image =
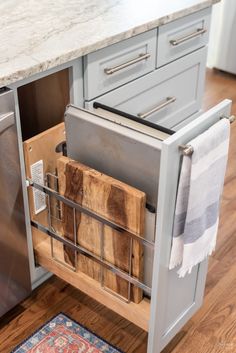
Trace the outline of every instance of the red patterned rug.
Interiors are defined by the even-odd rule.
[[[23,342],[15,348],[12,352],[17,353],[122,353],[122,352],[91,332],[87,329],[64,314],[60,313],[49,321]]]

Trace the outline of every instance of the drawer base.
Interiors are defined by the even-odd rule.
[[[150,308],[150,299],[144,298],[138,305],[132,302],[128,303],[122,301],[118,298],[108,292],[103,290],[99,282],[96,281],[81,272],[73,272],[71,269],[67,268],[52,258],[50,240],[47,236],[46,238],[39,230],[33,229],[35,243],[34,247],[37,263],[49,271],[53,273],[68,283],[72,285],[107,307],[120,315],[144,330],[148,331],[149,316]],[[42,240],[38,241],[40,237]]]

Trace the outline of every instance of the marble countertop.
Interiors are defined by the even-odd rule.
[[[209,6],[220,0],[98,0],[24,0],[18,1],[14,0],[0,1],[0,87],[7,85],[77,58],[95,50],[128,38]]]

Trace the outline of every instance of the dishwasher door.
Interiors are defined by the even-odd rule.
[[[30,293],[31,289],[26,234],[22,189],[20,167],[18,144],[14,110],[14,99],[12,91],[1,88],[0,93],[0,317],[26,297]]]

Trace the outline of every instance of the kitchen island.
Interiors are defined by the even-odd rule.
[[[180,161],[178,146],[201,132],[218,119],[219,114],[229,112],[229,103],[223,104],[194,125],[196,118],[200,116],[204,85],[206,58],[212,5],[218,0],[146,1],[122,0],[60,1],[56,2],[44,0],[40,2],[24,0],[20,2],[11,1],[0,4],[1,21],[0,40],[0,87],[14,92],[16,123],[17,127],[30,269],[32,288],[36,287],[54,273],[145,330],[149,332],[148,353],[159,353],[202,304],[207,268],[207,260],[196,267],[191,274],[180,280],[175,271],[168,271],[168,262],[171,244],[171,233]],[[103,144],[88,145],[89,158],[82,163],[91,163],[94,155],[105,155],[104,159],[95,163],[106,173],[145,192],[152,211],[147,208],[146,221],[149,227],[145,235],[152,248],[152,252],[144,253],[144,259],[150,259],[144,270],[143,284],[136,280],[129,274],[125,274],[125,279],[145,290],[145,298],[139,303],[125,301],[104,290],[98,283],[82,273],[63,265],[62,260],[57,261],[50,246],[51,237],[55,237],[54,228],[47,223],[50,207],[43,203],[37,210],[32,187],[33,168],[38,161],[43,165],[41,179],[56,173],[56,160],[61,154],[55,152],[55,147],[64,141],[64,113],[68,103],[85,109],[99,126],[104,119],[108,121],[115,114],[132,117],[146,123],[149,128],[158,125],[166,134],[159,138],[135,131],[133,126],[107,128],[115,121],[107,123],[103,137],[111,142],[106,151],[97,152]],[[115,130],[131,140],[126,150],[126,155],[116,155],[116,134],[110,138]],[[68,142],[77,140],[73,133],[82,129],[72,128],[67,122]],[[121,168],[115,169],[109,154],[111,150]],[[135,143],[139,151],[139,156],[128,148]],[[93,136],[99,136],[99,132],[92,126]],[[82,136],[89,135],[89,123]],[[112,111],[111,117],[107,118],[107,111]],[[117,267],[118,276],[124,275]]]

